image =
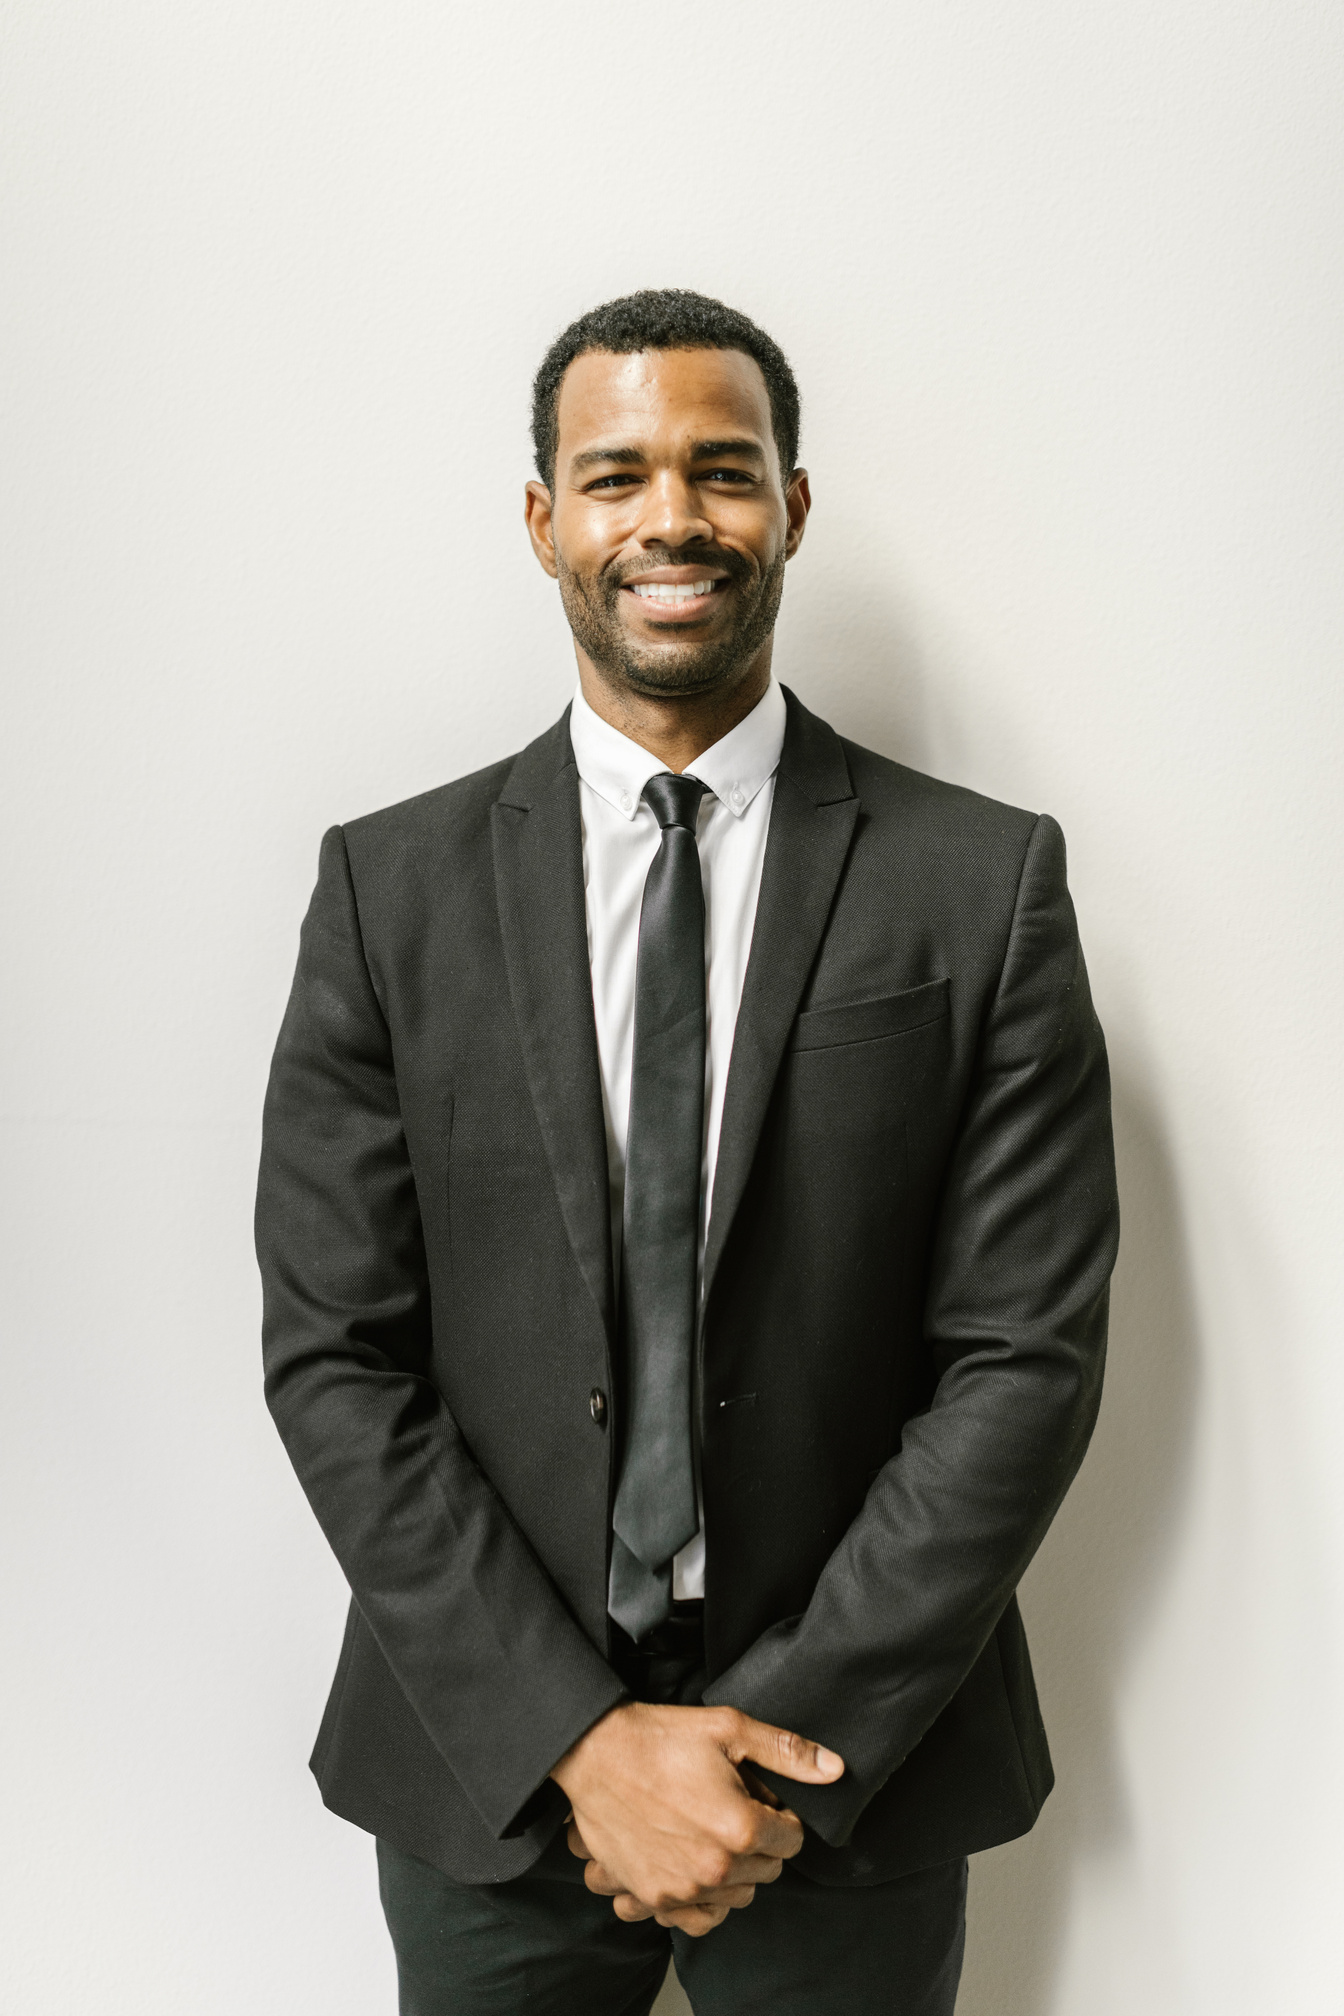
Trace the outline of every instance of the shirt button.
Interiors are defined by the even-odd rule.
[[[594,1387],[591,1392],[589,1404],[590,1412],[593,1422],[600,1427],[604,1426],[607,1412],[607,1402],[606,1397],[602,1389]]]
[[[620,798],[620,806],[623,812],[628,815],[634,811],[634,801],[630,793],[626,792],[622,792]]]
[[[732,808],[739,811],[744,803],[744,793],[740,787],[733,787],[729,795],[729,801]]]

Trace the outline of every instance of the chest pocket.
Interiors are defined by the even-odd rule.
[[[946,1070],[950,998],[947,978],[879,999],[813,1008],[799,1015],[787,1057],[781,1091],[790,1135],[815,1156],[824,1142],[826,1154],[854,1176],[867,1155],[873,1155],[892,1175],[905,1154],[905,1135],[912,1123],[920,1131],[930,1095]]]
[[[946,1021],[949,1013],[949,980],[943,978],[879,999],[810,1009],[799,1014],[789,1048],[795,1053],[871,1043],[885,1037],[897,1035]]]

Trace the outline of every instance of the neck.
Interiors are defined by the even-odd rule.
[[[773,639],[768,637],[739,680],[729,688],[698,694],[651,696],[612,681],[576,643],[580,683],[584,698],[596,714],[678,774],[732,730],[762,699],[769,683]]]

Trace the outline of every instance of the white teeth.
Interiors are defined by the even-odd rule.
[[[702,581],[686,584],[674,584],[658,583],[632,584],[635,593],[641,597],[669,602],[683,602],[711,592],[715,581],[711,578]]]

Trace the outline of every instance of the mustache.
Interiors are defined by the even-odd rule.
[[[667,549],[639,564],[624,564],[614,560],[603,570],[602,579],[604,588],[613,593],[650,572],[669,566],[707,566],[721,572],[730,582],[739,583],[749,579],[752,571],[749,563],[739,554],[713,546],[700,545],[693,549]]]

